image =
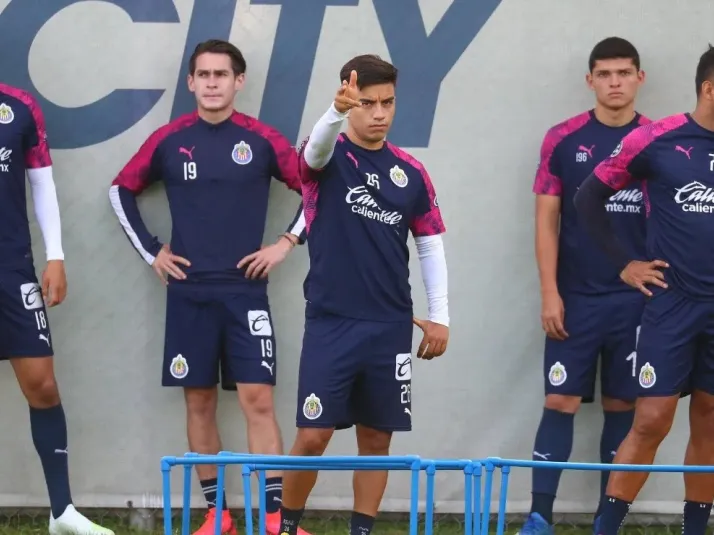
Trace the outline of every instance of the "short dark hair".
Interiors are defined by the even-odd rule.
[[[706,81],[713,81],[714,75],[714,47],[710,44],[707,50],[701,55],[697,66],[695,80],[697,97],[701,96],[702,84]]]
[[[374,85],[390,83],[396,85],[398,74],[398,70],[390,63],[373,54],[367,54],[354,57],[343,66],[340,72],[340,81],[348,81],[353,70],[357,72],[357,84],[360,89]]]
[[[608,37],[597,43],[592,50],[589,59],[589,71],[592,72],[598,60],[619,59],[630,59],[638,71],[640,70],[640,56],[635,46],[624,38],[616,37]]]
[[[189,74],[193,75],[195,71],[197,58],[201,55],[205,53],[223,54],[228,55],[231,61],[233,73],[237,76],[246,72],[247,64],[240,50],[234,45],[227,41],[216,39],[212,39],[199,43],[196,47],[189,60]]]

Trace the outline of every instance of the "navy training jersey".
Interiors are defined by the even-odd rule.
[[[113,181],[110,193],[111,202],[130,241],[147,263],[152,264],[161,247],[159,240],[150,234],[140,217],[135,197],[153,183],[164,181],[172,221],[171,252],[192,262],[190,267],[180,266],[187,276],[186,282],[205,280],[232,282],[242,281],[249,285],[265,288],[266,281],[246,279],[243,271],[235,267],[242,258],[260,249],[266,221],[271,177],[278,179],[294,191],[301,192],[296,150],[281,133],[251,117],[237,112],[220,124],[210,124],[195,112],[183,116],[160,128],[151,135]]]
[[[303,148],[300,152],[300,172],[303,183],[303,200],[308,237],[310,268],[304,284],[305,297],[310,306],[322,311],[346,317],[385,322],[412,320],[412,301],[409,280],[409,252],[407,242],[409,230],[416,237],[443,234],[445,228],[431,180],[423,165],[404,151],[387,142],[379,150],[368,150],[355,145],[344,134],[340,134],[329,163],[319,171],[311,169],[304,160]]]
[[[620,278],[618,269],[596,244],[583,226],[578,224],[574,197],[581,184],[593,171],[597,164],[609,156],[626,135],[641,125],[650,123],[650,119],[638,114],[629,124],[619,127],[607,126],[596,119],[594,112],[590,110],[567,120],[551,128],[545,135],[541,149],[540,161],[533,188],[535,194],[561,196],[561,211],[557,273],[557,283],[560,294],[572,293],[596,295],[620,292],[638,291],[625,284]],[[610,198],[607,207],[612,222],[627,251],[635,258],[645,259],[646,217],[641,183],[633,182]]]
[[[698,125],[688,113],[670,116],[637,129],[626,136],[610,158],[602,162],[595,170],[595,175],[604,183],[617,190],[623,190],[636,180],[643,180],[648,213],[647,230],[647,256],[649,260],[662,259],[671,266],[663,271],[667,285],[694,299],[714,300],[714,133]]]
[[[48,167],[52,165],[44,118],[38,103],[28,92],[0,83],[0,267],[9,269],[27,266],[32,260],[31,239],[27,212],[26,191],[26,170],[31,169]]]

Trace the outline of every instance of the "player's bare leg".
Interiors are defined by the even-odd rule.
[[[283,496],[282,501],[280,535],[296,535],[303,532],[298,526],[303,514],[307,500],[317,480],[318,473],[314,471],[285,471],[283,483]],[[295,456],[322,456],[327,447],[334,432],[333,428],[322,429],[318,428],[299,428],[290,455]]]
[[[636,403],[633,426],[618,449],[613,464],[652,464],[659,446],[671,428],[680,395],[663,397],[640,397]],[[645,483],[649,474],[645,472],[619,472],[614,469],[610,474],[601,516],[597,523],[597,533],[603,535],[616,535],[632,503]]]
[[[534,443],[532,458],[537,461],[546,461],[568,462],[572,450],[574,435],[574,417],[581,405],[582,397],[550,393],[546,395],[543,412]],[[531,511],[520,531],[519,535],[551,535],[553,531],[553,506],[562,471],[553,469],[535,468],[532,472],[532,502]]]
[[[207,388],[184,388],[187,422],[187,435],[190,451],[201,454],[216,455],[222,448],[217,423],[216,415],[218,399],[217,387]],[[217,488],[217,467],[213,465],[196,465],[196,470],[208,508],[205,522],[194,535],[208,535],[213,533],[216,520],[215,507],[218,499],[222,500],[221,533],[236,533],[236,529],[228,510],[224,490]]]
[[[692,393],[689,412],[690,430],[690,437],[686,451],[684,465],[710,466],[714,465],[714,395],[697,390]],[[706,530],[714,499],[714,474],[708,474],[684,473],[685,495],[683,530],[683,535],[704,535]]]
[[[355,471],[353,477],[354,504],[351,522],[351,533],[371,533],[388,480],[388,470],[380,471]],[[358,450],[358,456],[385,456],[389,455],[392,433],[380,431],[363,426],[358,424],[356,431]]]
[[[246,419],[249,452],[257,454],[272,455],[283,455],[283,446],[281,432],[276,418],[273,393],[274,389],[272,385],[262,384],[237,384],[239,402]],[[266,471],[266,528],[268,532],[278,534],[280,529],[280,507],[282,502],[283,484],[283,474],[279,471]]]
[[[68,470],[67,430],[65,417],[54,372],[52,357],[34,357],[32,358],[12,358],[11,363],[21,389],[30,407],[30,418],[33,442],[41,461],[48,490],[52,510],[49,529],[50,535],[62,534],[114,535],[112,531],[95,524],[76,511],[72,503]]]

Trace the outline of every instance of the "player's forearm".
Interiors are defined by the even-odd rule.
[[[557,279],[557,269],[559,250],[560,199],[552,196],[544,197],[537,197],[536,205],[535,238],[535,251],[539,277],[541,293],[558,292]]]
[[[53,177],[52,166],[42,168],[29,169],[27,173],[32,195],[35,215],[42,234],[46,252],[47,261],[54,260],[64,260],[64,256],[62,244],[60,211]]]
[[[314,126],[303,152],[305,162],[311,169],[318,170],[324,168],[329,162],[332,156],[343,122],[349,114],[338,112],[332,103],[330,107],[323,115]]]
[[[134,193],[127,188],[117,185],[113,185],[110,189],[109,195],[111,204],[118,219],[126,235],[136,250],[147,263],[151,265],[154,261],[162,246],[161,242],[149,232],[140,214]]]
[[[295,244],[300,245],[304,244],[307,238],[306,225],[306,221],[302,202],[301,201],[295,216],[286,230],[286,233],[293,235],[295,238]]]
[[[536,226],[536,239],[535,243],[536,255],[541,292],[545,293],[558,291],[557,280],[557,268],[559,249],[559,234],[558,223],[553,224],[551,221],[537,221]]]
[[[422,277],[427,297],[429,316],[430,321],[448,326],[450,321],[448,306],[448,272],[442,235],[416,237],[415,240],[421,269]]]
[[[607,212],[606,204],[609,198],[616,193],[614,189],[604,183],[594,175],[590,175],[583,183],[576,194],[574,201],[579,219],[598,246],[611,260],[620,272],[631,261],[633,260],[622,245],[617,236],[611,220]]]

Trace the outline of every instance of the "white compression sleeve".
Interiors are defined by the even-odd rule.
[[[42,168],[28,169],[27,174],[31,189],[35,215],[41,231],[45,245],[47,260],[64,260],[62,244],[60,213],[52,170],[52,166]]]
[[[442,235],[416,237],[415,241],[419,258],[423,282],[427,296],[430,321],[444,325],[449,327],[448,294],[448,272]]]
[[[318,121],[315,125],[310,135],[303,153],[305,161],[310,168],[315,170],[319,170],[325,167],[329,162],[334,150],[344,119],[348,116],[349,112],[345,113],[341,113],[336,110],[333,103],[327,111]]]

